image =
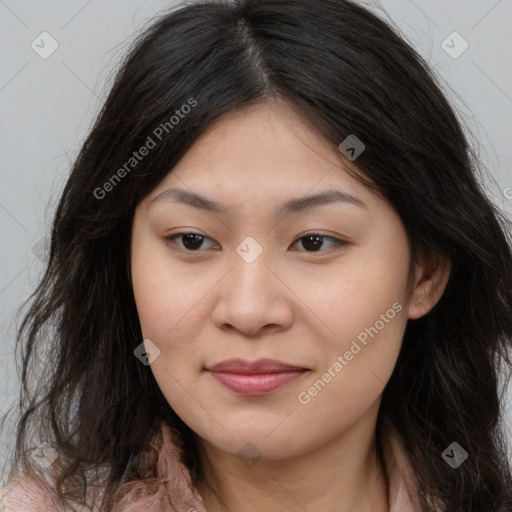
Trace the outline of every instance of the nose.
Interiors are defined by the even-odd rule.
[[[271,334],[289,328],[293,322],[293,310],[292,306],[293,294],[287,286],[279,272],[271,268],[270,262],[264,251],[255,261],[249,263],[235,253],[230,263],[232,268],[218,286],[216,303],[212,313],[213,322],[219,328],[225,330],[235,330],[249,337],[254,337],[264,334]]]

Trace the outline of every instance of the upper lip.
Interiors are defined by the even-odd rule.
[[[267,373],[298,370],[307,370],[307,368],[292,365],[278,360],[265,358],[251,362],[239,358],[222,361],[212,366],[205,368],[210,371],[218,371],[247,374],[250,373]]]

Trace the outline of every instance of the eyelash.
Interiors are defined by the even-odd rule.
[[[333,241],[335,243],[331,249],[340,249],[348,244],[346,241],[330,236],[315,232],[311,232],[303,235],[301,237],[297,238],[293,245],[302,239],[313,236],[317,236],[323,239],[328,239]],[[210,239],[206,236],[198,233],[190,232],[181,232],[163,238],[165,245],[168,246],[172,244],[175,245],[175,240],[185,235],[191,234],[196,235],[205,239]],[[204,251],[199,250],[191,250],[184,248],[178,247],[177,250],[182,250],[186,252],[193,253],[200,253]],[[312,254],[324,252],[328,251],[329,249],[325,250],[313,251],[298,251],[301,252],[306,252]]]

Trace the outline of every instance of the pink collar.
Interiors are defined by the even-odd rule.
[[[182,462],[182,452],[177,435],[167,424],[162,422],[161,431],[153,446],[158,454],[156,477],[150,485],[147,480],[140,482],[128,482],[120,490],[121,497],[113,512],[138,512],[142,510],[149,512],[206,512],[202,499],[198,492],[192,485],[189,469]],[[398,434],[394,428],[388,424],[384,424],[383,429],[384,462],[389,484],[390,512],[414,512],[420,509],[413,472],[405,450]],[[168,475],[173,475],[169,482]],[[142,500],[135,503],[135,499]]]

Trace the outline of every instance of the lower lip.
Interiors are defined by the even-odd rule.
[[[308,370],[300,370],[296,371],[287,371],[271,373],[251,374],[245,374],[225,372],[220,372],[210,371],[210,375],[226,387],[240,394],[248,396],[256,396],[268,394],[296,380],[306,373]]]

